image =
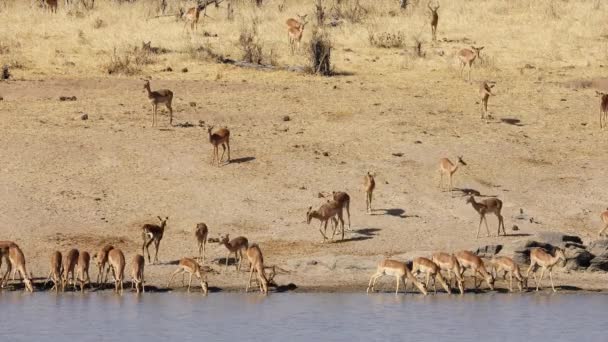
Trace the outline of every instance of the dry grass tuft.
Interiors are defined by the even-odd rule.
[[[316,27],[313,31],[309,47],[309,51],[310,67],[309,71],[314,74],[318,74],[328,76],[332,74],[332,70],[330,61],[331,55],[332,44],[327,32]]]

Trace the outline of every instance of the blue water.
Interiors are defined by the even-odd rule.
[[[403,341],[407,340],[446,341],[607,341],[608,294],[542,294],[438,295],[434,296],[381,294],[272,294],[266,297],[256,294],[211,294],[205,297],[198,293],[147,293],[141,297],[127,292],[122,297],[109,293],[64,294],[44,293],[31,294],[0,292],[0,341],[168,341],[235,341],[239,340],[274,341]]]

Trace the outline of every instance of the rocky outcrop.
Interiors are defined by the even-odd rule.
[[[486,258],[490,258],[495,255],[499,253],[502,249],[504,245],[488,245],[486,246],[480,247],[476,250],[475,255],[476,253],[479,257]]]

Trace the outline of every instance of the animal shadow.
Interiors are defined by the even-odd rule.
[[[503,123],[510,124],[510,125],[519,126],[519,127],[524,126],[521,122],[521,120],[514,118],[502,118],[499,120]]]
[[[252,161],[256,159],[255,157],[244,157],[242,158],[233,159],[228,163],[233,164],[237,164],[244,163]]]
[[[462,193],[462,196],[471,196],[469,195],[477,196],[481,196],[481,193],[478,191],[474,189],[468,188],[453,188],[454,191],[457,191]]]

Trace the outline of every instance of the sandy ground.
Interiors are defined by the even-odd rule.
[[[403,68],[387,73],[382,69],[351,67],[361,71],[354,75],[323,78],[284,72],[264,72],[217,65],[192,66],[188,74],[169,73],[166,80],[153,80],[152,88],[169,88],[175,92],[174,124],[203,122],[230,128],[233,163],[219,168],[209,165],[212,150],[203,127],[170,127],[167,116],[161,116],[161,126],[151,128],[151,110],[139,79],[115,78],[51,78],[28,75],[17,81],[0,82],[0,143],[1,239],[16,241],[25,251],[29,268],[37,278],[47,275],[51,251],[77,248],[92,253],[108,242],[123,250],[128,260],[141,249],[141,225],[156,222],[156,215],[170,216],[159,254],[163,264],[146,267],[147,284],[164,287],[177,259],[197,254],[192,230],[198,222],[208,223],[211,238],[227,232],[233,237],[242,235],[261,246],[267,264],[280,266],[285,272],[277,276],[277,283],[295,283],[299,290],[364,290],[377,262],[386,256],[404,259],[440,251],[453,251],[497,243],[509,245],[540,231],[558,231],[579,235],[587,242],[595,237],[600,227],[599,213],[605,208],[605,180],[607,132],[598,130],[597,114],[598,100],[592,91],[563,86],[567,80],[589,79],[606,73],[602,68],[574,67],[524,71],[505,69],[497,78],[496,97],[490,98],[490,112],[495,118],[486,124],[480,120],[476,85],[467,84],[451,69],[425,71]],[[462,154],[468,166],[456,172],[454,186],[500,197],[504,202],[503,214],[510,237],[475,237],[479,217],[464,198],[438,189],[438,159],[444,157],[454,158]],[[352,229],[341,243],[322,244],[317,222],[305,224],[306,208],[324,203],[316,194],[333,190],[347,191],[351,196]],[[556,284],[587,289],[606,289],[606,275],[578,272],[566,273],[556,270]],[[248,277],[233,270],[209,276],[210,287],[243,288]],[[373,215],[366,215],[361,183],[368,169],[377,173]],[[209,243],[208,259],[225,258],[225,247]],[[535,222],[514,220],[521,207]],[[77,102],[59,102],[59,96],[77,96]],[[488,217],[492,234],[496,234],[496,217]],[[87,122],[76,118],[82,113],[89,114]],[[515,223],[520,231],[510,231]]]

